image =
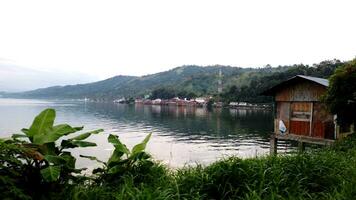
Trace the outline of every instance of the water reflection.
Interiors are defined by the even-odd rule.
[[[98,147],[91,147],[74,153],[78,154],[95,155],[104,160],[108,158],[112,150],[112,146],[107,143],[107,134],[111,133],[119,135],[122,140],[130,146],[142,140],[146,134],[152,132],[153,136],[148,146],[148,150],[157,159],[174,167],[186,164],[198,163],[207,164],[225,156],[235,155],[243,157],[248,157],[266,154],[269,150],[269,135],[274,127],[271,111],[251,110],[219,109],[211,111],[201,108],[165,106],[131,105],[126,105],[107,103],[77,102],[49,101],[39,101],[27,100],[21,104],[21,100],[0,100],[0,136],[6,136],[30,125],[33,117],[46,107],[54,107],[57,111],[57,123],[67,122],[73,125],[84,125],[86,129],[104,128],[106,132],[100,135],[96,135],[90,139],[98,143]],[[92,166],[93,162],[80,159],[80,166]],[[11,101],[11,107],[7,102]]]

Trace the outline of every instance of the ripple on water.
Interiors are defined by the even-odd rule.
[[[148,151],[157,159],[174,167],[197,163],[207,164],[223,157],[234,155],[242,157],[250,157],[267,153],[269,146],[268,136],[273,126],[272,113],[267,112],[234,112],[230,111],[214,112],[207,112],[202,109],[179,109],[170,107],[154,108],[147,106],[139,107],[104,103],[79,102],[69,101],[21,100],[0,99],[0,132],[14,132],[29,126],[34,116],[47,107],[54,107],[57,111],[57,123],[67,123],[75,125],[84,125],[86,130],[101,128],[105,129],[104,133],[93,136],[89,140],[99,143],[97,147],[87,148],[75,153],[92,154],[104,160],[109,157],[113,148],[107,141],[108,134],[118,135],[123,142],[130,148],[139,142],[149,133],[154,133],[147,147]],[[292,144],[281,142],[278,151],[286,151]],[[78,157],[79,165],[92,165]]]

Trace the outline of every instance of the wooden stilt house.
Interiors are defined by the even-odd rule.
[[[276,153],[277,149],[277,139],[294,140],[300,142],[302,146],[306,143],[324,144],[325,145],[332,144],[335,140],[340,138],[347,134],[351,133],[353,128],[345,129],[342,134],[339,127],[336,125],[335,116],[328,112],[325,105],[320,100],[322,96],[326,91],[329,85],[328,80],[309,76],[298,75],[273,87],[263,93],[265,95],[274,96],[275,102],[274,132],[271,139],[271,153]]]

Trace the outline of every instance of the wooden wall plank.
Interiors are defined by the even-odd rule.
[[[309,136],[310,124],[310,122],[300,121],[291,121],[290,124],[290,133],[293,134],[298,135]]]
[[[318,84],[307,81],[301,81],[297,84],[291,85],[287,87],[280,89],[280,90],[276,95],[275,100],[278,101],[320,101],[320,97],[326,92],[326,87],[322,86]]]
[[[326,138],[330,139],[334,139],[334,128],[333,115],[328,112],[326,107],[323,103],[317,102],[315,102],[314,105],[313,119],[313,123],[312,128],[313,126],[312,135],[313,137]]]

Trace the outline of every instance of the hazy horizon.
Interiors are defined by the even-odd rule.
[[[36,89],[43,88],[60,85],[65,85],[80,84],[93,82],[98,80],[94,77],[89,75],[76,72],[77,73],[63,72],[65,71],[37,70],[8,64],[4,64],[0,63],[0,92],[21,92]]]

